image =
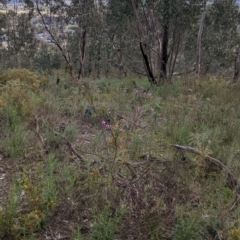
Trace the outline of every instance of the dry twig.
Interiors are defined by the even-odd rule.
[[[59,133],[56,131],[54,131],[54,132],[66,141],[67,145],[72,152],[77,156],[79,160],[85,163],[84,159],[81,155],[76,149],[72,143],[64,136],[63,136]]]
[[[40,141],[42,150],[44,153],[47,153],[47,149],[44,139],[41,135],[39,129],[39,120],[36,116],[35,121],[36,119],[36,131],[35,131],[37,136]]]

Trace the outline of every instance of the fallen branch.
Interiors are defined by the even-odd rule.
[[[234,202],[232,206],[229,210],[230,211],[232,211],[238,204],[240,200],[240,196],[238,193],[236,196],[236,200]]]
[[[78,152],[74,146],[72,143],[71,145],[71,143],[66,137],[61,135],[61,134],[56,131],[54,131],[54,132],[65,140],[67,145],[72,152],[77,156],[80,161],[85,162],[83,157],[82,157],[80,153],[78,153]]]
[[[83,157],[81,155],[76,149],[72,143],[71,145],[71,143],[66,137],[61,135],[61,134],[56,131],[54,131],[54,132],[65,140],[67,145],[72,152],[77,156],[80,161],[85,162]],[[42,147],[42,151],[46,153],[47,153],[47,147],[44,140],[39,131],[39,121],[37,117],[36,118],[36,133],[41,143]]]
[[[75,147],[64,137],[63,137],[66,141],[68,146],[73,153],[78,157],[80,161],[84,162],[84,161],[83,157],[79,154]]]
[[[227,173],[229,179],[229,183],[232,189],[239,190],[240,188],[240,184],[238,180],[235,176],[222,162],[215,158],[211,157],[207,155],[203,157],[205,158],[204,159],[214,164]],[[173,145],[175,148],[183,151],[194,153],[198,155],[202,156],[202,152],[192,147],[188,146],[183,146],[175,144],[176,145]]]

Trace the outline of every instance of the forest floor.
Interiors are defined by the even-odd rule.
[[[240,186],[238,181],[240,170],[240,85],[231,83],[219,78],[207,77],[197,80],[192,77],[175,79],[173,83],[160,86],[151,86],[146,79],[137,78],[92,80],[87,78],[77,84],[69,82],[64,74],[60,77],[60,83],[56,84],[55,79],[21,69],[7,71],[0,76],[1,87],[0,96],[0,124],[1,130],[0,143],[0,239],[19,239],[30,240],[59,239],[83,240],[91,239],[106,240],[147,239],[198,240],[226,239],[231,240],[240,239]]]

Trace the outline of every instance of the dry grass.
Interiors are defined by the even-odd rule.
[[[149,87],[145,79],[104,80],[87,80],[78,85],[73,85],[65,79],[61,79],[60,86],[50,81],[38,92],[32,91],[32,99],[37,99],[25,119],[12,101],[2,108],[1,117],[1,151],[2,157],[0,165],[1,175],[0,183],[2,187],[0,204],[2,213],[0,217],[0,234],[3,239],[161,239],[214,239],[219,238],[234,239],[239,230],[239,209],[237,192],[230,188],[225,173],[203,159],[206,154],[219,159],[238,177],[240,132],[238,131],[240,114],[239,107],[239,86],[227,86],[223,81],[211,78],[197,82],[182,79],[176,80],[175,84],[158,87],[150,87],[150,91],[143,91]],[[177,151],[171,144],[191,145],[201,152],[203,157]],[[21,130],[25,140],[17,138],[13,133]],[[21,141],[21,151],[16,151],[15,146]],[[17,199],[14,206],[8,204],[11,199]],[[6,224],[3,218],[7,216],[9,220]],[[16,93],[20,102],[22,96]],[[12,193],[13,186],[18,190]]]

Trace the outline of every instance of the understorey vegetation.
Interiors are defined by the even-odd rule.
[[[103,0],[26,0],[20,1],[0,0],[0,198],[0,239],[9,240],[171,240],[240,240],[240,43],[240,25],[239,1],[233,0]]]
[[[84,79],[79,82],[72,82],[67,73],[59,71],[51,75],[45,75],[23,69],[2,70],[0,77],[0,125],[1,129],[0,142],[0,239],[22,239],[26,240],[61,239],[83,240],[92,239],[108,240],[119,239],[170,239],[174,240],[199,239],[222,239],[233,240],[240,239],[240,185],[239,180],[240,158],[240,85],[224,79],[207,76],[186,75],[182,77],[175,77],[173,83],[160,86],[151,85],[146,78],[129,77],[122,79]]]

